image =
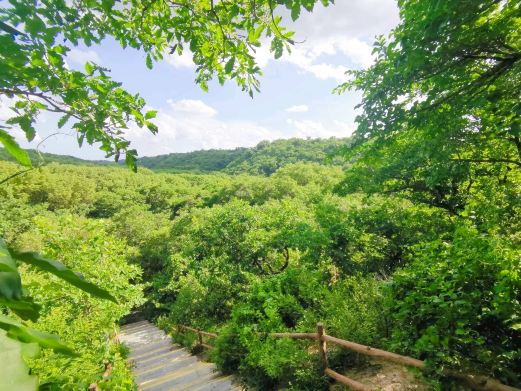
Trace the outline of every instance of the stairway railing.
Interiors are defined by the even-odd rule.
[[[327,348],[328,342],[361,354],[377,358],[402,365],[416,368],[422,370],[428,370],[424,361],[360,344],[350,341],[340,339],[326,334],[323,323],[317,323],[316,333],[257,333],[260,335],[264,335],[276,338],[307,339],[318,340],[319,352],[323,368],[325,374],[340,383],[348,386],[355,391],[373,391],[372,388],[355,380],[341,374],[328,367]],[[473,389],[479,391],[521,391],[520,389],[506,385],[495,379],[486,376],[462,373],[454,370],[444,369],[443,374],[453,378]],[[198,341],[199,345],[212,350],[213,346],[204,342],[203,337],[217,338],[218,334],[205,331],[183,325],[177,325],[178,333],[184,330],[193,332],[198,335]]]

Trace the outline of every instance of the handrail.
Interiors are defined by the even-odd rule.
[[[374,391],[372,388],[346,376],[338,373],[328,367],[327,350],[327,341],[355,352],[403,365],[417,368],[425,371],[427,367],[424,361],[375,348],[330,336],[325,334],[325,330],[322,323],[317,323],[317,333],[265,333],[257,332],[256,335],[280,338],[305,339],[317,340],[319,345],[319,351],[323,366],[324,374],[345,385],[356,391]],[[521,389],[509,386],[502,383],[495,379],[486,376],[461,373],[453,370],[446,369],[442,371],[444,375],[454,378],[475,390],[480,391],[521,391]],[[202,335],[214,338],[219,334],[207,332],[186,326],[182,325],[178,325],[178,329],[183,329],[197,333],[199,337],[199,345],[208,348],[214,347],[203,342]]]
[[[374,348],[356,343],[336,338],[328,335],[324,335],[323,338],[325,341],[330,342],[356,352],[366,355],[376,357],[402,365],[414,367],[420,369],[425,369],[425,365],[424,361],[390,352]]]

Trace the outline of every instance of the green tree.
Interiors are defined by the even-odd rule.
[[[454,213],[462,210],[477,177],[490,175],[499,182],[510,181],[512,172],[521,170],[521,23],[519,18],[521,5],[518,1],[472,0],[434,2],[426,0],[417,1],[407,0],[399,3],[401,20],[388,40],[380,36],[375,46],[376,62],[369,69],[350,73],[353,79],[337,88],[337,93],[352,89],[362,91],[363,97],[361,105],[363,112],[357,119],[358,127],[353,140],[353,147],[345,150],[346,155],[355,161],[343,188],[348,191],[363,187],[371,191],[400,192],[423,202],[442,207]]]
[[[81,43],[88,46],[99,43],[110,36],[123,46],[143,50],[146,54],[146,66],[151,68],[169,52],[180,54],[190,49],[197,68],[197,82],[204,90],[208,90],[208,82],[215,76],[222,85],[227,79],[234,79],[240,87],[251,95],[260,88],[257,76],[262,72],[255,62],[254,54],[264,35],[271,41],[271,49],[277,59],[293,42],[293,32],[287,31],[281,24],[281,17],[274,14],[276,6],[284,5],[289,8],[293,19],[298,17],[302,8],[312,11],[317,0],[297,0],[221,1],[205,0],[155,1],[145,2],[134,0],[55,1],[41,2],[10,0],[10,4],[0,8],[0,95],[12,98],[13,116],[0,125],[0,141],[22,165],[31,166],[30,158],[18,145],[9,130],[13,126],[21,128],[29,141],[35,138],[34,124],[40,111],[49,111],[62,114],[57,124],[59,129],[70,121],[80,145],[85,141],[91,144],[99,142],[103,151],[117,160],[124,153],[128,165],[135,169],[137,152],[131,148],[122,131],[133,121],[140,127],[146,126],[153,134],[159,129],[150,121],[155,117],[155,111],[143,112],[145,101],[139,95],[128,92],[109,76],[109,70],[91,62],[86,63],[84,72],[68,69],[65,59],[71,47]],[[333,0],[320,0],[325,6]]]

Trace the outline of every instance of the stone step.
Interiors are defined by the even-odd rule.
[[[149,322],[145,320],[144,321],[140,321],[133,323],[127,324],[120,326],[120,330],[125,332],[130,331],[143,326],[151,326],[150,322]]]
[[[197,362],[186,366],[176,371],[150,381],[143,382],[138,384],[143,391],[152,389],[157,390],[181,390],[198,380],[207,377],[215,373],[215,369],[214,365],[207,363]]]
[[[138,383],[142,383],[148,381],[164,376],[168,374],[173,373],[177,370],[197,362],[197,358],[192,356],[187,356],[183,357],[179,357],[171,360],[171,361],[162,363],[161,365],[151,367],[144,371],[136,372],[136,378]]]
[[[129,355],[130,358],[136,358],[140,356],[152,353],[157,350],[166,347],[174,347],[177,345],[172,345],[171,341],[163,339],[162,340],[149,344],[147,344],[141,347],[132,349]],[[124,344],[124,341],[120,341],[123,342]]]
[[[173,343],[168,335],[147,321],[140,321],[122,326],[119,338],[122,343],[130,348],[129,361],[132,365],[132,369],[135,381],[140,391],[242,391],[241,387],[235,383],[233,377],[220,375],[214,364],[201,361],[179,345]]]
[[[141,360],[132,361],[138,373],[143,371],[149,368],[156,366],[161,363],[173,361],[171,360],[184,357],[190,357],[190,354],[186,350],[182,349],[178,349],[163,354],[159,356],[155,357],[151,357],[146,360],[141,361]]]
[[[163,343],[156,345],[149,345],[144,349],[142,349],[140,353],[136,354],[129,355],[129,358],[133,361],[142,361],[146,360],[151,357],[158,356],[163,354],[180,348],[180,347],[176,345],[171,345],[173,344],[169,343]]]
[[[214,380],[193,388],[193,391],[227,391],[235,389],[236,385],[234,383],[232,376],[223,377],[221,376]]]

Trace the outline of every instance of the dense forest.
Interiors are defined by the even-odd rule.
[[[302,162],[313,162],[322,163],[327,158],[334,164],[341,165],[346,163],[333,153],[347,143],[347,139],[296,139],[268,141],[264,141],[252,148],[238,148],[234,150],[205,150],[186,153],[176,153],[151,157],[140,158],[138,164],[153,170],[170,171],[191,171],[206,172],[221,171],[232,174],[271,175],[279,168],[291,163]]]
[[[347,139],[300,139],[278,140],[271,142],[265,141],[252,148],[238,148],[234,150],[204,150],[185,153],[175,153],[150,157],[139,158],[137,165],[156,171],[167,172],[196,172],[200,173],[220,171],[232,174],[271,175],[278,169],[288,164],[299,162],[311,162],[322,163],[327,159],[329,163],[337,165],[345,164],[344,160],[335,155],[335,151],[347,143]],[[68,156],[59,155],[32,150],[28,150],[27,153],[34,166],[56,163],[80,165],[110,165],[115,163],[108,161],[91,161]],[[17,161],[4,148],[0,148],[0,160]]]
[[[0,141],[16,162],[0,161],[0,389],[83,389],[94,383],[103,390],[135,389],[125,347],[114,340],[119,325],[134,308],[168,332],[181,324],[219,333],[209,357],[225,373],[237,373],[248,388],[262,390],[327,390],[331,380],[324,376],[316,351],[295,340],[266,338],[264,332],[309,331],[321,320],[330,335],[426,360],[428,372],[414,374],[431,390],[462,390],[443,370],[487,375],[513,387],[521,387],[521,8],[519,1],[399,1],[400,21],[388,38],[379,37],[374,47],[375,62],[367,69],[349,72],[350,79],[334,92],[359,91],[361,95],[356,131],[349,140],[290,140],[260,144],[256,148],[192,153],[186,160],[175,154],[141,161],[153,169],[197,172],[158,172],[138,167],[137,151],[131,149],[122,129],[129,120],[155,133],[154,110],[144,111],[145,100],[124,90],[100,67],[88,62],[85,73],[68,69],[62,60],[67,47],[54,44],[60,33],[73,42],[101,41],[108,33],[122,44],[145,50],[147,67],[160,60],[165,47],[175,51],[189,42],[197,67],[197,82],[206,90],[213,75],[221,82],[231,79],[252,96],[258,89],[258,68],[248,47],[260,45],[261,34],[270,40],[276,58],[295,42],[274,16],[272,1],[237,1],[234,8],[223,2],[196,1],[200,7],[190,8],[183,2],[172,8],[154,2],[143,8],[139,1],[118,9],[112,2],[82,2],[84,8],[43,3],[34,8],[29,0],[17,2],[0,17],[28,34],[20,39],[18,30],[2,22],[0,40],[1,71],[9,76],[0,81],[0,90],[15,100],[12,117],[0,129]],[[41,110],[63,113],[59,128],[72,118],[79,143],[98,144],[108,157],[125,160],[129,170],[121,167],[52,163],[36,167],[8,130],[18,125],[30,141],[35,136],[34,121]],[[340,372],[364,364],[356,354],[331,348],[329,366]],[[313,8],[315,1],[277,1],[290,9],[292,19]],[[196,343],[194,334],[175,335],[177,341],[189,347]],[[112,376],[101,376],[110,362]]]

